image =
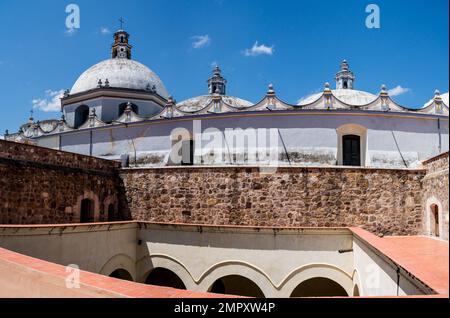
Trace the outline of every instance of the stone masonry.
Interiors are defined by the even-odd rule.
[[[441,215],[440,217],[442,224],[440,236],[442,239],[449,240],[449,153],[447,152],[424,161],[423,163],[427,170],[427,174],[423,180],[423,216],[424,220],[423,225],[424,225],[423,229],[424,233],[428,234],[429,230],[427,227],[427,219],[430,219],[430,204],[437,204],[439,207]]]
[[[327,168],[299,167],[282,167],[272,174],[261,174],[258,168],[240,167],[176,167],[178,168],[124,169],[121,174],[126,191],[127,202],[133,219],[158,222],[184,222],[200,224],[266,226],[289,226],[318,227],[360,226],[374,233],[390,235],[412,235],[422,233],[421,181],[425,174],[425,170],[349,168],[331,167]]]
[[[107,205],[114,204],[117,219],[124,218],[119,213],[120,180],[117,173],[119,167],[118,163],[86,156],[17,143],[0,140],[0,224],[23,224],[76,223],[80,221],[80,201],[85,198],[92,199],[95,203],[95,221],[107,221]]]

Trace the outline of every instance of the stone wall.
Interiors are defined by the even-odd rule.
[[[427,169],[427,173],[423,180],[423,223],[423,232],[429,235],[434,235],[432,227],[434,220],[431,210],[433,205],[437,205],[439,213],[439,226],[440,230],[439,237],[446,240],[449,240],[449,153],[447,152],[440,155],[424,161],[423,164]]]
[[[181,222],[223,225],[282,226],[324,227],[333,226],[360,226],[377,234],[400,235],[409,235],[418,234],[422,232],[421,181],[425,174],[425,170],[348,168],[281,167],[274,174],[261,174],[258,168],[244,167],[178,167],[176,168],[124,169],[121,174],[126,191],[127,202],[133,219],[160,222]]]
[[[120,165],[116,162],[24,144],[0,140],[0,224],[38,224],[61,223],[75,223],[80,221],[81,200],[88,198],[94,202],[94,221],[106,221],[108,208],[111,204],[114,208],[114,219],[126,219],[126,215],[118,213],[128,210],[120,205],[120,197],[123,193],[117,171]]]

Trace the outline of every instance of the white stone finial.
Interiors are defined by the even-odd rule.
[[[381,92],[383,93],[387,93],[388,91],[387,90],[387,86],[384,84],[382,84],[381,87]]]

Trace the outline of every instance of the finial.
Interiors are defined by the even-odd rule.
[[[100,80],[99,78],[97,87],[100,88],[101,88],[103,84],[101,78]]]
[[[267,94],[273,94],[275,93],[274,88],[274,86],[271,82],[268,86],[268,89]]]
[[[330,91],[330,83],[329,82],[325,82],[324,86],[324,90],[326,91]]]
[[[221,70],[219,66],[217,64],[214,68],[213,73],[215,75],[219,75],[221,74]]]
[[[105,88],[109,88],[110,87],[109,82],[109,81],[107,78],[105,81],[105,85],[104,86]]]
[[[32,108],[30,111],[29,123],[33,123],[34,119],[33,117],[34,111]]]
[[[126,21],[122,18],[124,17],[120,17],[119,21],[120,23],[120,30],[123,30],[123,26],[125,22]]]
[[[68,89],[67,88],[64,92],[63,97],[68,97],[70,94],[70,90]]]
[[[440,92],[437,88],[434,93],[436,97],[437,96],[440,96]]]
[[[387,93],[387,86],[384,84],[382,84],[381,87],[381,92],[383,93]]]

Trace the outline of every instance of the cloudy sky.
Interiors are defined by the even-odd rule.
[[[270,83],[274,84],[277,93],[282,99],[293,103],[305,96],[321,90],[327,81],[334,85],[334,76],[342,59],[347,59],[357,78],[355,88],[378,94],[381,84],[386,84],[394,98],[404,106],[420,107],[432,97],[434,90],[448,91],[449,65],[448,0],[414,1],[366,1],[360,0],[338,1],[201,0],[97,1],[49,1],[0,0],[0,13],[3,46],[0,50],[0,88],[1,98],[0,135],[8,128],[13,133],[28,117],[32,108],[36,119],[59,118],[59,97],[63,90],[71,87],[81,73],[90,66],[109,57],[112,34],[119,26],[118,18],[124,16],[125,28],[131,35],[133,58],[148,66],[160,76],[168,90],[178,100],[207,93],[206,81],[214,65],[219,64],[229,83],[227,93],[255,102],[261,99]],[[80,29],[66,29],[66,5],[75,3],[80,9]],[[380,28],[366,28],[366,5],[376,3],[380,9]]]

